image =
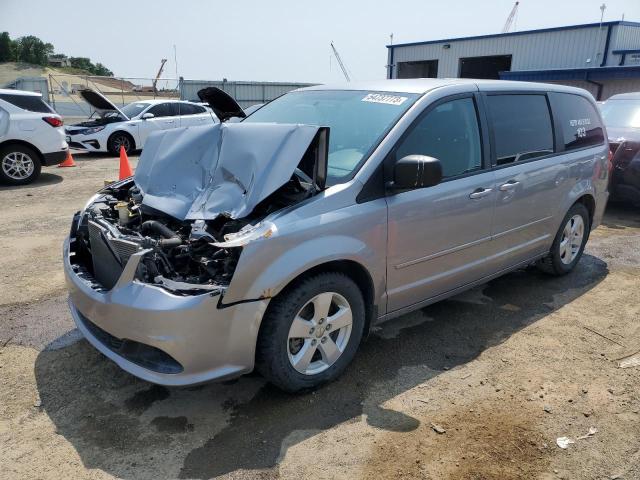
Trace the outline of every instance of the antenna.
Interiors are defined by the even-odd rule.
[[[604,16],[605,8],[606,10],[606,6],[604,3],[600,6],[601,14],[600,23],[597,36],[596,43],[595,52],[593,58],[593,66],[596,67],[597,65],[599,45],[601,34],[602,25]],[[603,66],[605,65],[600,65]]]
[[[338,63],[340,67],[347,82],[351,82],[350,77],[344,64],[336,48],[335,47],[333,42],[329,42]]]

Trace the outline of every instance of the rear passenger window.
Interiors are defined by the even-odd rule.
[[[545,95],[531,94],[522,95],[490,95],[486,96],[494,133],[497,166],[528,160],[553,153],[553,140],[552,123]]]
[[[152,113],[156,117],[164,117],[173,116],[177,113],[174,113],[171,103],[162,103],[156,105],[149,109],[147,113]]]
[[[192,105],[187,103],[177,102],[173,104],[172,104],[175,111],[175,115],[191,115],[196,113]]]
[[[4,100],[18,107],[28,111],[42,113],[53,113],[53,110],[44,102],[40,96],[31,95],[9,94],[0,94],[0,99]]]
[[[463,98],[438,105],[419,121],[401,143],[396,152],[397,159],[410,155],[422,155],[434,157],[441,161],[444,178],[464,174],[482,168],[482,160],[480,134],[474,100],[470,98]]]
[[[604,142],[604,133],[600,119],[593,105],[585,98],[578,95],[559,93],[553,93],[551,96],[552,105],[561,126],[565,151],[569,151],[597,145],[602,145]]]

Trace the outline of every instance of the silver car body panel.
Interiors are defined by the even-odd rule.
[[[178,219],[213,219],[222,214],[234,218],[242,218],[253,210],[257,204],[289,180],[320,127],[305,125],[219,123],[213,125],[191,128],[183,128],[163,131],[149,137],[139,161],[134,178],[137,185],[144,195],[143,204],[164,212]]]
[[[452,295],[540,258],[549,248],[567,210],[579,198],[588,195],[595,205],[592,228],[600,223],[607,200],[607,149],[606,144],[501,168],[488,168],[480,173],[419,190],[388,194],[358,203],[358,196],[405,131],[431,103],[456,94],[519,90],[564,92],[581,95],[593,102],[593,98],[584,90],[556,85],[474,80],[429,79],[388,81],[332,86],[316,86],[309,89],[405,92],[422,94],[385,136],[355,175],[348,182],[331,186],[299,204],[274,213],[263,219],[278,226],[271,238],[261,238],[244,246],[231,282],[221,295],[177,296],[161,288],[130,281],[105,294],[95,290],[74,272],[65,252],[65,271],[71,294],[72,311],[82,325],[82,315],[119,338],[131,338],[166,350],[184,366],[184,372],[174,375],[159,374],[126,362],[83,331],[94,345],[131,373],[153,382],[171,385],[195,383],[237,375],[252,370],[261,319],[271,298],[307,270],[337,261],[365,272],[371,281],[373,317],[371,323],[380,322]],[[188,218],[192,209],[185,186],[176,187],[186,198],[178,200],[175,209],[167,199],[170,184],[168,175],[158,198],[162,208],[178,218]],[[468,194],[480,186],[490,186],[494,191],[480,202],[468,202]],[[165,155],[177,158],[180,146],[163,136],[152,150],[177,149]],[[199,148],[214,151],[217,146],[205,143],[205,135],[185,131],[174,135],[198,137]],[[512,178],[519,182],[519,188],[508,195],[498,187]],[[296,142],[296,161],[312,130],[301,129],[303,140]],[[207,169],[199,166],[192,171],[199,180]],[[218,213],[223,210],[217,205],[197,211]],[[282,160],[289,176],[295,162]],[[235,214],[241,214],[251,206],[245,202]],[[155,185],[148,185],[145,193],[153,195]],[[144,164],[138,178],[143,182]],[[183,181],[174,175],[174,183]]]

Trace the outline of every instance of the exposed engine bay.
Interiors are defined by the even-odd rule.
[[[140,158],[134,177],[106,186],[74,217],[70,237],[71,263],[77,274],[86,276],[95,288],[110,290],[116,285],[129,263],[136,268],[132,279],[159,286],[179,294],[222,293],[231,280],[243,247],[251,242],[277,235],[277,228],[267,217],[274,212],[300,203],[324,189],[327,163],[328,128],[304,125],[245,124],[240,123],[168,130],[150,137]]]
[[[77,213],[72,227],[73,251],[72,263],[78,271],[82,270],[107,290],[113,287],[131,255],[146,251],[138,266],[136,280],[160,286],[180,294],[192,294],[223,291],[230,282],[243,246],[248,242],[260,238],[267,238],[275,232],[275,225],[261,221],[271,213],[301,202],[318,191],[311,179],[300,170],[296,171],[289,181],[257,206],[249,217],[234,219],[221,215],[212,220],[178,220],[143,204],[143,195],[132,179],[117,183],[102,190],[83,212]]]

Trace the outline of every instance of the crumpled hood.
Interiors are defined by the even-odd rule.
[[[133,179],[143,194],[143,204],[161,211],[180,220],[212,219],[220,215],[241,218],[249,214],[258,203],[289,181],[298,165],[322,127],[303,125],[244,123],[221,124],[182,128],[156,132],[147,139]]]

